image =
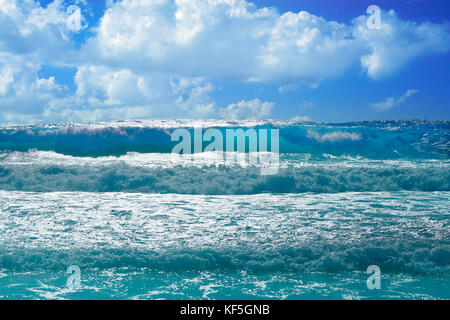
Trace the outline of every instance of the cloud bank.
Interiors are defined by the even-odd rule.
[[[271,83],[279,87],[280,93],[295,89],[296,83],[311,83],[313,87],[323,81],[341,76],[357,65],[369,78],[380,80],[401,69],[416,57],[428,54],[448,52],[450,46],[448,25],[403,21],[392,11],[382,11],[380,29],[367,29],[365,14],[355,18],[348,24],[331,21],[304,11],[279,13],[274,8],[260,8],[244,0],[134,0],[110,1],[97,27],[89,29],[86,17],[90,12],[87,2],[68,5],[61,0],[56,0],[44,8],[33,0],[17,1],[0,0],[0,28],[9,31],[0,33],[0,122],[83,121],[153,117],[197,117],[254,118],[269,117],[274,104],[257,99],[238,101],[227,106],[219,106],[212,97],[219,81]],[[51,76],[43,77],[39,73],[47,65],[75,68],[73,79],[75,89],[71,90]],[[378,109],[388,109],[400,101],[385,101],[385,108],[379,104]],[[79,37],[87,34],[86,40],[80,41]]]

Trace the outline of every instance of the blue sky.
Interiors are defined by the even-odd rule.
[[[360,1],[291,0],[287,1],[203,0],[178,0],[68,1],[0,0],[0,110],[0,124],[46,123],[159,118],[290,119],[335,122],[387,119],[424,119],[449,120],[450,44],[449,2],[436,0]],[[374,29],[368,27],[366,8],[373,3],[381,9],[380,26]]]

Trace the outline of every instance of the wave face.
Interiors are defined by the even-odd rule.
[[[210,128],[217,128],[223,132],[227,129],[240,128],[270,129],[275,128],[280,129],[280,153],[304,153],[316,155],[327,154],[338,156],[360,156],[372,159],[427,158],[447,159],[450,154],[450,121],[383,121],[337,124],[318,124],[314,123],[302,124],[283,121],[261,121],[257,122],[239,121],[186,121],[133,121],[90,124],[55,125],[9,127],[0,129],[0,151],[27,151],[33,149],[44,151],[53,151],[60,154],[76,156],[120,156],[130,152],[151,153],[170,153],[176,142],[171,142],[171,133],[177,128],[191,129],[195,127]]]

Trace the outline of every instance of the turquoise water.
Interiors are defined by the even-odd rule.
[[[326,273],[252,273],[247,271],[235,272],[202,272],[196,271],[180,272],[155,271],[144,269],[135,270],[123,269],[93,269],[82,273],[82,284],[76,289],[66,288],[66,277],[64,273],[31,273],[10,275],[0,280],[3,290],[1,298],[32,299],[246,299],[350,299],[449,299],[448,286],[448,277],[401,274],[388,274],[383,276],[380,290],[368,290],[365,284],[367,274],[358,272]]]
[[[77,125],[13,127],[0,129],[0,299],[253,299],[450,299],[450,217],[449,122],[372,122],[334,125],[273,122],[245,123],[203,121],[202,126],[274,128],[280,129],[280,170],[275,176],[261,176],[258,167],[222,161],[219,154],[209,153],[191,156],[171,154],[170,132],[175,128],[198,124],[177,121],[157,122],[146,121]],[[381,269],[381,289],[368,290],[366,268],[375,264]],[[80,267],[80,284],[68,287],[66,270],[71,264]]]

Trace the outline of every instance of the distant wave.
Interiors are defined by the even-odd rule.
[[[381,121],[338,124],[304,123],[297,123],[289,121],[236,121],[214,120],[150,120],[148,121],[123,121],[87,124],[43,125],[7,127],[0,128],[0,151],[26,151],[34,149],[76,156],[92,156],[123,155],[129,152],[152,153],[170,153],[175,143],[170,140],[171,132],[176,128],[218,128],[223,131],[230,128],[252,128],[259,129],[276,128],[280,130],[280,153],[299,153],[361,156],[373,159],[425,158],[449,159],[450,154],[450,121]]]

